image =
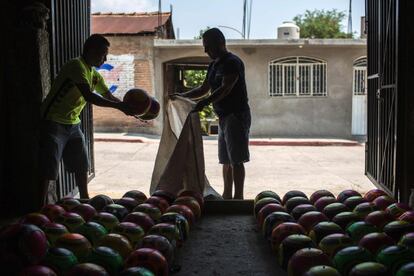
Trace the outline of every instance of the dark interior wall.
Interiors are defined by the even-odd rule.
[[[412,23],[412,15],[414,12],[414,1],[400,1],[399,34],[399,38],[398,53],[399,57],[398,78],[398,125],[397,164],[398,176],[397,180],[402,186],[402,200],[408,201],[411,191],[414,187],[414,169],[413,165],[414,155],[414,90],[413,86],[414,66],[414,53],[413,49],[414,41],[414,26]]]
[[[1,173],[0,177],[0,205],[1,217],[10,217],[32,211],[37,207],[38,178],[37,169],[40,111],[40,107],[43,96],[48,90],[50,86],[49,61],[49,44],[48,33],[41,25],[45,10],[34,1],[8,1],[2,1],[2,25],[7,32],[5,43],[1,43],[4,48],[2,63],[1,92],[1,116],[2,120],[0,156]]]

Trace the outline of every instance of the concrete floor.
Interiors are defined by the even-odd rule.
[[[345,189],[352,188],[363,193],[374,187],[364,174],[364,156],[365,146],[250,146],[251,160],[246,166],[245,199],[252,199],[261,191],[270,189],[282,196],[289,190],[301,190],[309,195],[314,191],[320,189],[327,189],[336,194]],[[151,140],[144,143],[112,142],[95,142],[95,156],[96,176],[89,185],[90,195],[105,194],[113,198],[120,198],[126,191],[134,189],[140,190],[148,194],[150,185],[152,172],[158,147],[158,140]],[[221,173],[221,167],[218,163],[217,156],[217,141],[207,140],[204,143],[204,149],[206,165],[206,174],[213,187],[221,194],[223,188]]]

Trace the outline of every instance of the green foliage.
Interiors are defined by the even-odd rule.
[[[345,12],[339,12],[335,9],[326,11],[324,10],[316,10],[312,11],[306,10],[305,14],[295,16],[293,20],[300,28],[300,34],[301,38],[351,38],[354,36],[351,34],[347,34],[341,31],[341,23],[345,16]]]
[[[184,86],[187,88],[191,89],[200,86],[203,82],[206,77],[207,71],[208,70],[184,70],[183,72],[184,82]],[[202,124],[202,129],[204,133],[204,134],[208,133],[208,129],[207,128],[208,124],[208,120],[212,120],[217,119],[217,118],[213,110],[212,104],[208,105],[203,110],[199,112],[200,119]]]
[[[199,35],[195,36],[194,39],[202,39],[202,35],[203,35],[205,31],[209,30],[210,28],[208,25],[206,28],[199,31]]]

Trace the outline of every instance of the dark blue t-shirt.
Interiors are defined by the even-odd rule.
[[[219,101],[212,104],[215,111],[220,118],[232,113],[239,113],[250,110],[249,109],[247,91],[246,87],[244,65],[241,59],[232,53],[228,52],[222,57],[210,63],[207,74],[208,82],[213,92],[222,85],[223,76],[227,75],[238,74],[238,79],[229,94]]]

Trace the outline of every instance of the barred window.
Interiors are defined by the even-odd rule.
[[[327,64],[325,61],[318,59],[306,57],[288,57],[275,60],[269,63],[269,96],[292,96],[296,97],[305,96],[327,96],[326,71]]]
[[[366,57],[362,57],[356,60],[355,61],[353,67],[353,94],[356,95],[366,95],[367,85],[367,59]]]

